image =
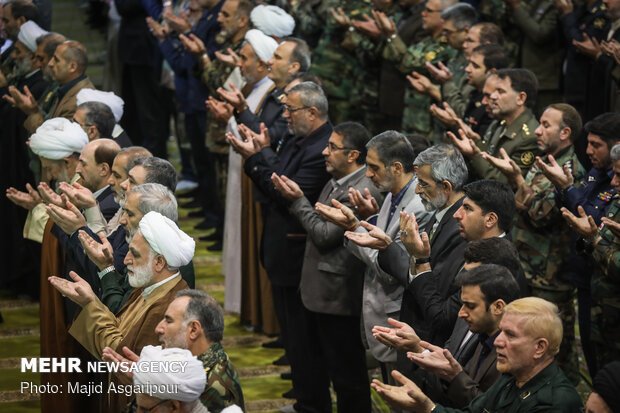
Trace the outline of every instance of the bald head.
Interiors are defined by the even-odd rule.
[[[88,63],[88,58],[86,49],[81,43],[74,41],[67,41],[58,45],[52,58],[49,63],[52,72],[53,78],[61,84],[66,84],[76,79],[85,73]]]
[[[116,156],[120,151],[120,146],[114,141],[110,139],[98,139],[88,143],[83,149],[80,155],[78,164],[76,171],[82,178],[82,184],[93,192],[95,192],[105,187],[111,174],[113,161]]]

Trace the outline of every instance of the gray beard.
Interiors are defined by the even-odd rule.
[[[133,273],[130,276],[128,273],[128,280],[130,285],[134,288],[142,288],[147,286],[151,284],[153,279],[153,274],[150,268],[146,264],[145,266],[139,267],[130,266],[126,267]]]

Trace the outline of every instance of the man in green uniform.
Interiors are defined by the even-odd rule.
[[[525,175],[532,165],[536,157],[542,153],[537,146],[537,137],[533,132],[538,127],[538,123],[531,109],[535,103],[537,88],[537,83],[535,75],[527,69],[502,69],[487,78],[485,85],[494,81],[495,90],[489,95],[489,103],[492,116],[495,120],[491,124],[482,138],[477,135],[477,142],[461,133],[460,137],[448,133],[456,147],[469,159],[472,175],[483,179],[496,179],[507,184],[507,178],[489,162],[482,157],[481,152],[485,151],[490,155],[498,157],[501,148],[514,160],[521,170],[521,174]]]
[[[557,362],[575,385],[579,382],[578,360],[574,345],[575,308],[573,304],[574,288],[569,281],[563,278],[562,262],[566,252],[570,247],[570,230],[563,222],[559,206],[556,201],[553,184],[544,175],[541,168],[534,164],[523,178],[519,166],[500,149],[501,159],[483,153],[483,157],[505,175],[511,185],[516,191],[515,199],[519,213],[517,222],[512,233],[532,295],[543,298],[557,305],[563,322],[564,336]],[[546,109],[540,119],[540,125],[534,132],[538,138],[538,147],[544,154],[553,156],[558,164],[568,167],[576,182],[583,180],[585,171],[578,161],[572,142],[581,134],[582,122],[576,108],[562,103],[551,105]]]
[[[551,411],[567,413],[577,413],[582,411],[582,402],[580,396],[558,366],[554,359],[559,350],[562,337],[562,325],[556,305],[537,297],[528,297],[513,301],[505,307],[503,316],[499,326],[501,331],[494,343],[497,355],[497,369],[502,375],[486,392],[476,398],[463,410],[447,408],[432,401],[411,381],[396,371],[393,375],[403,386],[390,386],[373,379],[372,387],[391,405],[404,410],[424,413],[491,412],[518,412]]]
[[[440,62],[449,62],[458,52],[449,46],[446,39],[442,34],[444,21],[441,17],[441,12],[457,2],[453,0],[428,0],[422,13],[423,28],[428,31],[429,36],[417,43],[407,46],[396,33],[386,39],[387,44],[383,49],[383,58],[393,63],[399,71],[407,75],[414,71],[423,74],[427,74],[426,62],[436,64]],[[427,135],[431,132],[431,117],[428,109],[430,105],[430,98],[416,94],[412,88],[408,88],[405,94],[405,107],[403,115],[403,121],[401,129],[406,133],[419,133]]]

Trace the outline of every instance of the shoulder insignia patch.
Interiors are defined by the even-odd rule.
[[[520,157],[520,159],[523,165],[527,166],[532,164],[535,158],[533,152],[529,151],[525,152],[523,152]]]
[[[599,17],[594,20],[593,25],[596,29],[600,29],[603,28],[606,22],[604,18]]]
[[[522,126],[522,129],[526,136],[529,136],[530,135],[530,131],[528,126],[525,122]]]
[[[437,54],[435,51],[430,51],[426,53],[425,57],[427,61],[432,61],[436,58]]]

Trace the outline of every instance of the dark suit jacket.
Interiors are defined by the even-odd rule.
[[[462,408],[466,406],[476,397],[484,392],[489,388],[498,380],[501,375],[496,367],[497,357],[494,346],[484,359],[480,362],[482,346],[474,335],[473,343],[477,342],[474,353],[467,364],[460,363],[465,369],[447,385],[447,395],[451,403],[455,407]],[[473,375],[479,362],[481,363],[477,372]]]
[[[464,263],[463,252],[467,242],[460,234],[457,222],[452,216],[461,205],[463,197],[451,206],[442,218],[431,240],[431,263],[432,272],[418,275],[410,284],[408,283],[409,263],[409,255],[400,249],[389,247],[379,253],[379,264],[383,270],[400,280],[406,287],[403,297],[400,319],[413,327],[420,338],[433,344],[443,346],[452,331],[461,305],[460,300],[460,290],[454,283],[455,278]],[[407,359],[405,354],[398,353],[397,368],[406,375],[411,374],[413,367],[411,362]],[[429,235],[435,220],[431,219],[425,230]]]
[[[479,341],[477,334],[471,334],[467,342],[460,346],[469,331],[469,326],[464,320],[459,318],[456,322],[450,338],[446,342],[444,346],[463,367],[467,366],[470,362],[474,354]],[[445,388],[445,382],[442,381],[434,374],[421,369],[416,369],[413,378],[416,383],[423,391],[423,392],[435,402],[450,406],[457,406],[453,403],[451,403]]]
[[[283,174],[297,183],[310,203],[315,203],[323,187],[329,178],[325,168],[324,158],[321,154],[325,147],[333,129],[331,123],[327,122],[306,137],[296,137],[287,141],[279,156],[269,147],[247,159],[244,165],[245,172],[252,180],[260,191],[269,201],[263,207],[263,229],[261,243],[261,259],[272,284],[282,286],[295,286],[299,285],[306,240],[305,230],[296,218],[288,212],[289,202],[276,191],[271,180],[272,173]]]
[[[283,118],[283,106],[280,99],[284,92],[274,88],[267,94],[259,109],[255,113],[248,109],[236,115],[236,119],[239,124],[243,124],[259,134],[260,130],[260,122],[264,123],[268,130],[272,145],[272,149],[276,149],[275,144],[288,133],[288,123],[287,119]]]
[[[119,14],[122,18],[119,30],[118,41],[118,57],[122,63],[132,65],[145,65],[155,67],[156,62],[154,58],[157,47],[156,41],[150,32],[146,21],[147,13],[142,4],[141,0],[114,0]],[[151,75],[151,73],[145,73],[145,75]]]
[[[584,121],[588,121],[602,113],[607,112],[614,111],[614,106],[617,99],[616,92],[618,88],[616,81],[612,76],[612,72],[615,74],[617,66],[613,58],[603,53],[592,63],[587,91],[586,114]],[[616,30],[611,38],[620,41],[620,30]],[[609,30],[605,30],[604,41]]]
[[[307,198],[301,197],[291,205],[290,211],[300,222],[308,234],[305,251],[300,286],[301,298],[305,307],[311,311],[328,314],[354,316],[359,317],[361,310],[362,291],[365,265],[343,246],[343,239],[345,230],[330,222],[324,220]],[[335,189],[331,180],[326,184],[317,201],[331,206],[331,200],[335,199],[346,205],[350,205],[348,194],[348,188],[354,188],[362,192],[365,188],[369,188],[376,199],[380,199],[380,193],[365,176],[366,168],[362,167],[357,171],[341,186]]]

